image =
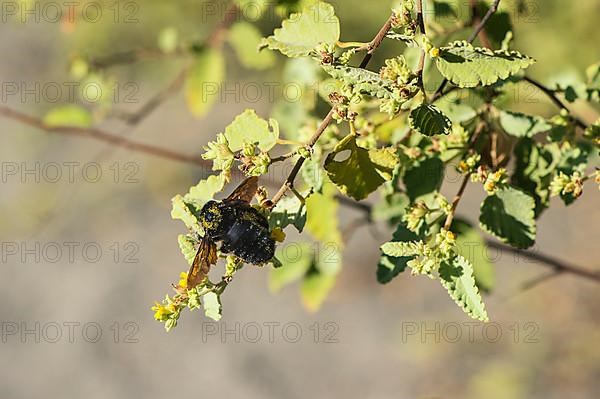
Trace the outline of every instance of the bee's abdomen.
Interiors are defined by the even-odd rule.
[[[223,240],[221,251],[227,253],[231,253],[242,259],[245,263],[260,264],[269,260],[274,256],[275,246],[274,240],[270,237],[269,230],[258,224],[245,220],[236,221],[226,234]]]

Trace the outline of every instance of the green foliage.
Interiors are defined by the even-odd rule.
[[[526,248],[530,247],[534,244],[536,232],[535,213],[535,202],[533,198],[522,191],[511,187],[505,187],[500,189],[494,194],[487,197],[483,202],[481,206],[480,223],[483,229],[497,237],[503,241],[517,248]]]
[[[192,263],[203,232],[197,216],[205,202],[224,192],[233,175],[262,176],[281,169],[287,172],[277,192],[260,186],[250,204],[268,220],[271,237],[278,242],[274,257],[269,262],[269,289],[274,293],[293,283],[298,283],[302,304],[312,312],[323,305],[342,271],[342,249],[356,222],[340,211],[340,206],[369,198],[371,203],[352,203],[363,215],[357,222],[382,223],[394,230],[390,240],[381,245],[375,276],[382,285],[396,278],[410,278],[404,270],[439,281],[459,307],[476,320],[489,321],[480,292],[495,290],[495,269],[489,260],[482,230],[519,250],[534,245],[537,219],[557,195],[568,206],[583,194],[585,181],[598,180],[598,172],[589,173],[590,165],[598,159],[599,121],[589,127],[562,106],[553,116],[522,113],[519,102],[511,104],[511,90],[524,79],[525,70],[534,62],[532,58],[510,49],[513,26],[508,12],[498,11],[484,27],[492,48],[476,47],[465,41],[446,42],[448,37],[467,34],[459,25],[447,29],[443,24],[422,34],[412,1],[401,1],[401,8],[393,10],[392,27],[382,39],[395,41],[394,55],[381,60],[378,71],[357,63],[357,56],[373,52],[380,42],[340,42],[340,23],[331,4],[309,0],[279,5],[278,10],[284,16],[296,5],[302,12],[291,14],[272,35],[260,42],[263,52],[256,52],[260,30],[249,22],[235,21],[225,37],[244,67],[264,70],[280,62],[269,49],[289,57],[281,67],[282,81],[302,89],[297,101],[276,100],[272,112],[274,119],[266,120],[247,108],[204,147],[203,159],[210,160],[218,174],[202,180],[186,194],[173,197],[172,217],[183,221],[189,233],[179,235],[178,242],[187,263]],[[223,279],[217,284],[206,278],[196,287],[187,287],[187,273],[182,273],[174,295],[153,306],[155,317],[169,330],[175,326],[183,309],[204,308],[206,316],[218,320],[221,316],[221,295],[244,263],[234,255],[221,253],[226,258]],[[207,83],[221,83],[224,78],[224,54],[220,46],[194,48],[195,60],[186,82],[188,104],[195,115],[205,115],[215,98],[206,96]],[[571,101],[594,102],[600,97],[600,63],[587,68],[585,79],[558,79],[552,87],[539,93]],[[474,184],[481,184],[487,195],[480,207],[479,230],[456,216],[463,195]],[[458,170],[461,187],[452,202],[441,193],[449,167]],[[164,53],[182,49],[173,31],[164,31],[159,42]],[[438,72],[450,82],[443,90],[423,92],[432,77],[440,78]],[[435,1],[432,7],[437,16],[456,15],[446,2]],[[82,76],[90,77],[87,64],[76,67]],[[479,17],[487,10],[486,4],[479,2]],[[301,237],[292,241],[286,234]],[[332,106],[327,118],[325,106]]]
[[[262,39],[260,31],[253,25],[247,22],[238,22],[231,27],[228,34],[228,41],[234,49],[240,61],[245,67],[260,70],[269,69],[275,62],[275,57],[273,53],[257,50]]]
[[[473,275],[473,265],[462,256],[457,256],[448,262],[444,262],[440,270],[440,280],[442,284],[447,290],[451,298],[471,317],[485,322],[489,321],[489,319],[477,287],[475,283],[475,279]]]
[[[398,160],[392,151],[387,148],[368,150],[357,145],[356,138],[352,135],[347,135],[326,158],[324,166],[328,176],[331,180],[339,188],[341,192],[357,200],[360,200],[365,198],[387,180],[391,179],[391,174]]]
[[[464,41],[452,42],[449,46],[439,48],[440,52],[439,57],[436,57],[436,66],[442,75],[457,86],[469,88],[481,85],[486,86],[495,83],[500,79],[505,79],[530,66],[534,61],[530,58],[515,51],[498,50],[494,51],[484,48],[475,47]]]
[[[267,47],[272,50],[278,50],[283,54],[290,57],[297,57],[309,55],[312,52],[321,44],[326,44],[333,45],[339,40],[340,34],[339,19],[335,16],[333,6],[327,3],[319,2],[312,6],[303,10],[301,14],[293,14],[286,20],[282,22],[282,27],[275,30],[273,35],[263,40],[262,46]]]
[[[93,118],[90,112],[86,109],[77,105],[66,105],[51,109],[43,118],[43,122],[50,127],[62,126],[81,127],[91,127],[93,120]]]
[[[517,137],[532,137],[539,133],[550,130],[553,126],[540,117],[516,112],[506,111],[500,111],[499,123],[507,134]]]
[[[217,93],[225,78],[225,60],[223,54],[219,49],[209,48],[205,48],[196,56],[194,62],[187,75],[185,86],[185,92],[188,108],[193,115],[199,117],[205,116],[218,98]]]
[[[450,134],[451,122],[449,118],[435,106],[428,104],[422,104],[411,110],[409,118],[409,123],[412,129],[419,133],[427,136],[431,136],[439,134]]]

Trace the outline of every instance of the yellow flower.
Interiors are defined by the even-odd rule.
[[[176,304],[171,303],[167,305],[166,306],[160,303],[156,302],[155,301],[155,305],[150,309],[154,311],[155,311],[154,318],[159,321],[164,321],[168,319],[171,314],[175,313],[177,309],[175,305]]]
[[[283,242],[285,239],[286,235],[281,228],[277,227],[273,229],[271,233],[271,237],[276,241],[279,242]]]
[[[180,279],[178,283],[178,286],[184,289],[187,289],[187,283],[188,273],[186,272],[181,272],[179,278],[180,276]]]

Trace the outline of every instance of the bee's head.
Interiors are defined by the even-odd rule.
[[[220,224],[222,219],[222,212],[218,205],[218,201],[214,201],[210,200],[203,207],[200,213],[200,222],[204,230],[209,234],[218,230]]]

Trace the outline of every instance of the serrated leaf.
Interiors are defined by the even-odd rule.
[[[202,296],[202,302],[205,313],[205,316],[210,318],[216,321],[220,320],[222,316],[221,311],[222,313],[222,308],[219,296],[213,292],[209,292]]]
[[[283,229],[292,224],[301,233],[306,223],[307,215],[306,206],[300,202],[300,200],[294,196],[292,197],[285,197],[280,200],[271,212],[269,216],[269,225],[271,230],[276,227]]]
[[[513,187],[506,187],[497,190],[495,194],[487,197],[483,202],[481,206],[480,223],[482,228],[489,233],[497,237],[503,241],[515,247],[523,249],[527,248],[533,245],[535,241],[536,230],[535,217],[535,202],[533,198],[527,194]]]
[[[345,84],[353,86],[354,91],[369,95],[381,99],[389,99],[394,98],[394,82],[388,79],[382,79],[379,74],[362,68],[358,68],[347,66],[323,66],[324,70],[332,77],[339,80]]]
[[[427,104],[422,104],[411,110],[409,117],[409,123],[411,128],[419,133],[428,136],[432,136],[438,134],[449,134],[452,124],[450,120],[443,112],[433,105]]]
[[[406,192],[412,202],[421,196],[429,194],[439,189],[444,179],[444,163],[438,158],[428,158],[421,162],[417,165],[406,171],[404,178],[404,183],[406,187]]]
[[[190,235],[180,234],[178,237],[178,243],[181,251],[189,265],[191,265],[195,256],[196,252],[196,246],[197,242]]]
[[[328,44],[334,44],[339,40],[340,34],[339,20],[335,15],[333,6],[322,2],[318,2],[312,6],[303,10],[300,14],[293,14],[282,23],[282,27],[275,30],[273,35],[267,38],[263,39],[261,46],[266,47],[272,50],[278,50],[283,54],[290,57],[297,57],[306,56],[319,45],[323,43]]]
[[[386,242],[380,247],[382,252],[386,255],[394,257],[413,257],[422,254],[423,243],[419,241],[411,241],[407,242]]]
[[[495,271],[487,255],[487,247],[482,235],[467,222],[460,220],[455,220],[450,230],[456,234],[457,253],[467,259],[473,266],[473,272],[476,284],[479,289],[485,292],[491,291],[495,284]]]
[[[406,256],[398,257],[382,254],[378,263],[376,275],[379,283],[384,284],[389,282],[400,273],[406,270],[407,262],[412,259],[412,256]],[[415,241],[419,239],[417,235],[406,228],[403,224],[399,224],[393,235],[392,242],[406,242]]]
[[[500,124],[507,134],[517,137],[531,137],[538,133],[546,131],[552,128],[552,125],[542,118],[538,116],[523,114],[523,113],[507,111],[501,111],[500,113],[499,120]]]
[[[456,256],[450,263],[446,262],[442,263],[439,271],[441,284],[446,288],[451,298],[472,318],[486,322],[489,320],[486,310],[473,276],[473,267],[470,262],[461,256]]]
[[[370,151],[357,145],[355,136],[349,135],[339,142],[335,148],[327,157],[325,161],[324,166],[328,176],[341,192],[357,200],[360,200],[365,198],[387,180],[391,179],[391,171],[393,170],[392,159],[389,153],[385,154],[377,151]],[[396,163],[400,160],[396,156]]]
[[[440,48],[440,52],[439,56],[435,58],[436,66],[442,75],[454,84],[460,87],[475,87],[479,85],[487,86],[496,82],[500,79],[505,79],[534,63],[534,60],[518,52],[514,51],[498,50],[494,51],[484,48],[474,47],[466,41],[458,41],[450,44],[449,46]]]
[[[260,70],[266,69],[274,65],[275,61],[275,57],[273,53],[264,51],[259,51],[258,47],[262,39],[261,33],[254,25],[247,22],[242,21],[236,23],[228,29],[228,41],[235,51],[238,58],[244,67]]]
[[[279,259],[282,265],[278,268],[269,270],[269,289],[272,293],[276,293],[282,288],[287,285],[302,278],[307,272],[313,262],[313,252],[308,243],[303,242],[297,243],[293,242],[278,247],[276,253],[276,258]]]
[[[271,118],[268,122],[257,115],[255,111],[251,109],[247,109],[241,114],[237,116],[231,124],[226,127],[224,134],[228,141],[230,149],[235,152],[243,149],[244,144],[256,144],[259,149],[266,152],[270,150],[276,143],[279,136],[279,128],[277,122]]]
[[[194,116],[199,117],[206,115],[218,98],[218,93],[225,77],[225,61],[221,50],[210,48],[205,48],[196,57],[192,66],[188,72],[185,84],[185,94],[188,108]]]
[[[78,105],[66,105],[54,108],[47,112],[43,119],[44,124],[49,127],[63,126],[80,127],[91,127],[93,120],[93,118],[90,112],[86,109]]]

